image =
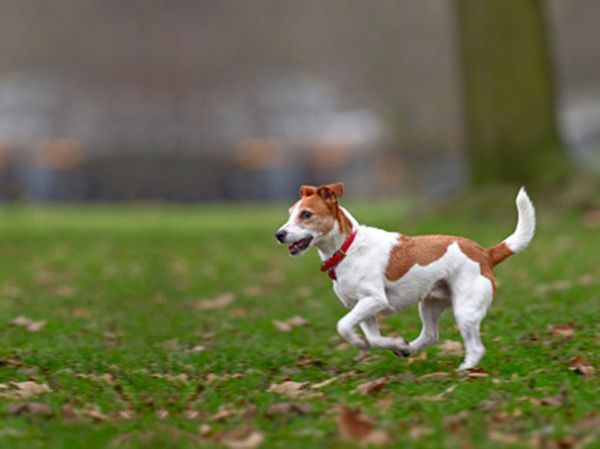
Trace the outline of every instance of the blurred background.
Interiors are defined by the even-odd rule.
[[[350,0],[161,1],[3,0],[0,18],[0,198],[4,201],[152,201],[287,200],[296,195],[299,184],[344,181],[357,198],[418,194],[430,198],[448,196],[467,186],[501,183],[555,186],[579,173],[596,178],[600,172],[600,8],[598,0],[378,0],[374,1]]]

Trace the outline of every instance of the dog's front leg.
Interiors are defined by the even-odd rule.
[[[338,333],[353,346],[361,350],[366,350],[370,347],[369,343],[358,334],[355,329],[356,326],[366,320],[373,317],[377,314],[388,308],[387,302],[377,297],[366,297],[358,301],[358,302],[351,311],[338,321],[337,326]]]
[[[394,338],[382,336],[377,323],[376,317],[370,317],[361,322],[360,326],[364,333],[370,346],[370,347],[390,350],[396,354],[397,356],[406,357],[410,355],[410,349],[408,341],[402,337]]]

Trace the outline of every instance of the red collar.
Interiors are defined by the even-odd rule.
[[[328,259],[322,263],[321,267],[321,271],[323,272],[327,271],[330,279],[335,280],[337,279],[335,269],[347,255],[346,253],[354,241],[357,234],[357,230],[354,230],[346,239],[340,249],[339,249]]]

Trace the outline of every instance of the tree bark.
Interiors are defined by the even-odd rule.
[[[557,179],[566,172],[568,161],[561,144],[556,125],[555,89],[542,0],[456,0],[464,89],[464,99],[471,178],[474,185],[498,182],[515,182],[533,184]]]

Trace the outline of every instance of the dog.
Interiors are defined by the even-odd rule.
[[[498,245],[486,249],[470,239],[447,235],[410,236],[358,224],[354,217],[337,202],[344,194],[344,183],[317,186],[303,185],[300,189],[300,198],[289,210],[289,220],[274,234],[279,243],[287,245],[290,256],[299,256],[313,246],[317,247],[322,262],[321,271],[328,273],[333,282],[333,289],[340,300],[350,311],[337,322],[337,332],[356,349],[380,348],[390,350],[400,356],[408,356],[437,341],[439,317],[447,309],[452,308],[459,329],[464,342],[465,356],[457,370],[466,370],[476,367],[486,351],[480,336],[480,325],[492,301],[495,291],[494,267],[513,254],[523,251],[532,240],[535,230],[535,209],[524,188],[520,190],[516,198],[518,220],[515,232]],[[417,303],[422,324],[421,333],[415,340],[408,342],[403,338],[382,337],[376,319],[377,315],[397,312]],[[355,330],[358,325],[362,331],[364,338]]]

